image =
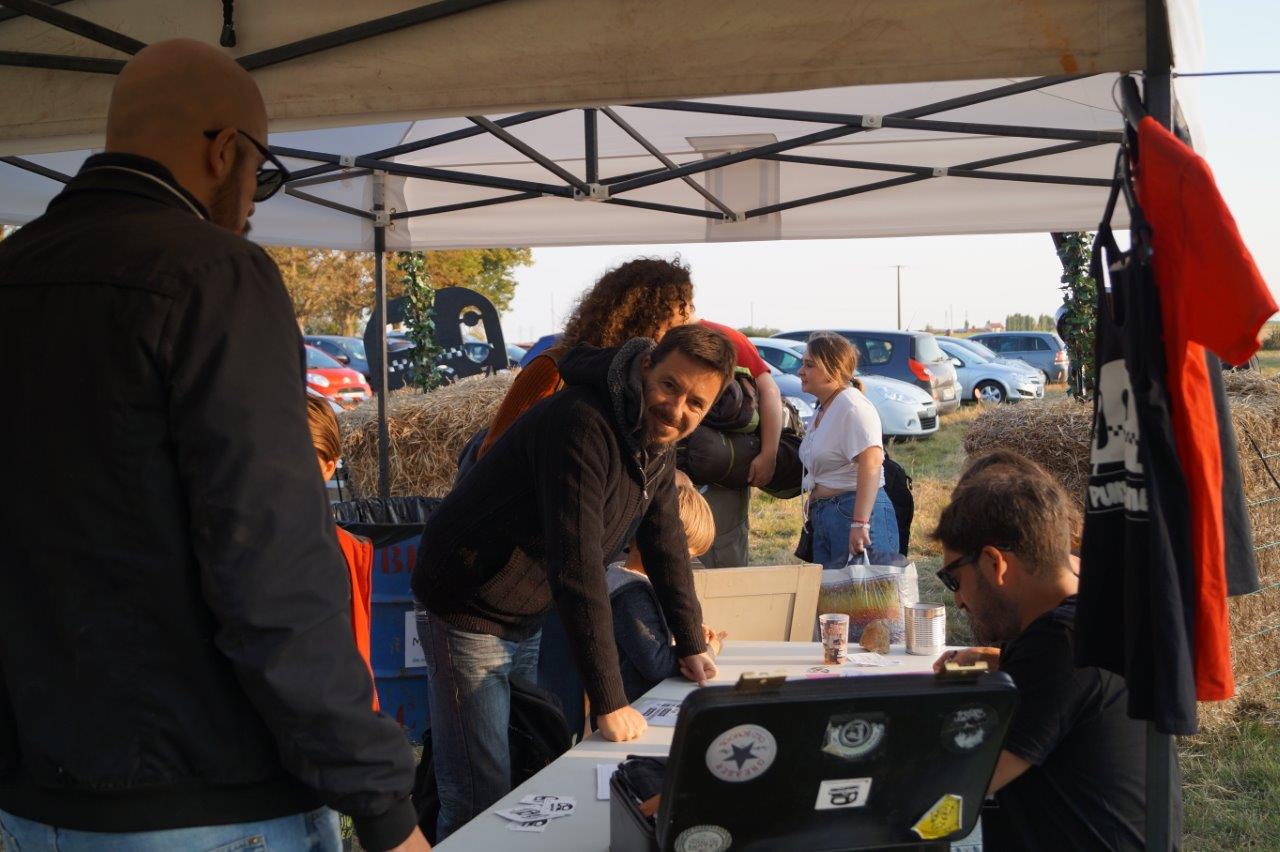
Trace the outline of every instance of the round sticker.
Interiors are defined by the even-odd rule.
[[[687,828],[677,836],[674,846],[675,852],[722,852],[729,849],[732,841],[729,832],[719,826],[709,825],[701,825]]]
[[[822,751],[841,758],[850,760],[863,758],[875,751],[884,739],[886,731],[885,719],[879,714],[871,716],[836,717],[829,721]]]
[[[753,780],[767,771],[777,756],[777,747],[775,739],[769,731],[757,725],[745,724],[733,728],[718,736],[706,751],[706,763],[709,770],[718,780],[730,782],[743,782]]]
[[[943,745],[953,751],[966,752],[977,748],[982,745],[998,726],[999,718],[993,709],[984,705],[973,705],[955,710],[947,716],[942,727],[941,737]]]

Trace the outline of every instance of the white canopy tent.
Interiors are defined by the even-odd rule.
[[[1143,0],[1067,0],[1045,5],[989,0],[891,0],[732,4],[561,0],[451,0],[419,6],[405,0],[342,4],[325,0],[291,16],[253,3],[234,9],[235,52],[256,74],[272,112],[271,144],[301,178],[256,213],[253,237],[265,243],[371,250],[381,220],[389,249],[654,243],[1072,230],[1096,225],[1124,124],[1114,102],[1117,73],[1146,67],[1152,8]],[[153,0],[0,0],[21,14],[0,21],[0,155],[0,222],[19,224],[36,217],[100,139],[112,72],[144,41],[181,34],[211,40],[221,32],[221,3],[192,3],[161,10]],[[1194,2],[1178,0],[1154,45],[1195,65],[1200,54]],[[326,32],[343,26],[387,31],[348,43]],[[383,218],[375,210],[375,183],[381,183]]]
[[[1101,213],[1123,131],[1143,110],[1197,141],[1193,92],[1174,94],[1173,65],[1197,70],[1201,49],[1196,0],[743,0],[689,3],[678,0],[309,0],[299,3],[138,0],[0,0],[0,223],[21,224],[35,218],[93,148],[100,145],[112,75],[147,42],[180,35],[222,44],[254,73],[269,106],[272,146],[297,172],[287,191],[259,207],[253,235],[262,242],[373,250],[378,260],[376,309],[385,317],[383,249],[681,242],[1064,230],[1093,227]],[[1149,791],[1169,788],[1171,746],[1153,730],[1149,739]],[[1149,796],[1148,848],[1169,849],[1168,799]],[[1127,72],[1144,73],[1142,101],[1136,87]]]

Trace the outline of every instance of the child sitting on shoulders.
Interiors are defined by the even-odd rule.
[[[680,676],[679,659],[674,648],[672,635],[665,621],[656,594],[645,573],[638,547],[629,547],[627,560],[610,565],[606,572],[612,611],[615,640],[618,647],[620,667],[627,700],[633,702],[663,679]],[[696,557],[710,549],[715,537],[715,528],[711,510],[705,499],[692,486],[681,484],[677,487],[679,515],[684,527],[690,555],[697,567]],[[714,656],[720,653],[724,632],[718,634],[704,626],[708,643],[708,652]]]

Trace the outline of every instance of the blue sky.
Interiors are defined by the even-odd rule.
[[[518,272],[520,287],[503,324],[511,340],[529,340],[558,326],[577,295],[608,266],[640,254],[680,255],[692,266],[700,315],[733,325],[754,323],[787,329],[831,325],[892,327],[895,323],[895,264],[903,264],[903,320],[912,327],[947,324],[950,311],[956,323],[1002,320],[1007,313],[1052,313],[1061,300],[1057,290],[1060,268],[1048,234],[810,241],[665,246],[534,249],[535,266]],[[1280,167],[1274,162],[1280,145],[1280,77],[1276,76],[1205,78],[1197,81],[1206,157],[1247,242],[1274,292],[1280,293]],[[1202,0],[1200,7],[1205,57],[1202,70],[1280,69],[1280,3],[1266,0]]]

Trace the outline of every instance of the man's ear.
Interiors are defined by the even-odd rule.
[[[1002,586],[1008,582],[1010,564],[1004,553],[994,546],[985,546],[981,554],[989,558],[992,568],[993,585]]]
[[[650,371],[653,365],[652,356],[647,354],[642,357],[641,368],[642,375],[647,375]]]
[[[206,164],[216,183],[221,183],[233,171],[238,154],[237,145],[237,131],[233,128],[228,127],[221,130],[215,138],[209,141],[207,149]]]

